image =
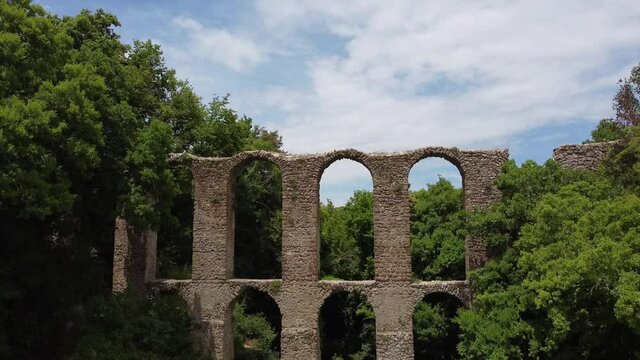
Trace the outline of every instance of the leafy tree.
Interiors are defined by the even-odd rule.
[[[633,129],[640,124],[640,94],[640,63],[631,70],[631,77],[619,80],[619,88],[613,100],[613,109],[615,112],[615,118],[610,118],[601,120],[592,132],[592,138],[584,143],[611,141],[624,139],[628,139],[637,134],[637,130]]]
[[[454,319],[458,310],[462,305],[459,300],[452,296],[444,294],[430,294],[417,305],[413,315],[414,354],[417,359],[457,359],[456,345],[458,344],[459,328]]]
[[[233,316],[235,325],[234,329],[235,333],[234,342],[235,358],[243,360],[255,360],[262,359],[267,360],[279,358],[280,346],[281,315],[275,302],[265,294],[250,288],[246,288],[239,296],[234,308]]]
[[[637,136],[637,131],[636,127],[640,124],[640,63],[631,70],[631,74],[629,78],[619,80],[619,88],[613,100],[613,108],[615,115],[615,119],[604,119],[599,122],[596,128],[592,132],[592,139],[585,142],[598,142],[618,140],[623,139],[627,140],[632,137]]]
[[[638,205],[636,171],[638,164],[637,116],[638,70],[636,66],[630,78],[623,81],[614,101],[616,119],[604,119],[593,132],[591,141],[619,140],[599,171],[595,173],[563,169],[551,161],[541,166],[526,161],[520,168],[509,162],[498,182],[504,198],[489,209],[471,216],[471,231],[485,238],[496,256],[471,277],[477,291],[473,307],[459,312],[458,320],[462,333],[458,351],[463,358],[516,359],[543,358],[565,359],[574,358],[640,358],[639,340],[640,334],[637,327],[639,286],[637,280],[638,269],[637,252],[639,219],[636,215]]]
[[[163,157],[152,152],[166,149],[166,139],[162,137],[163,126],[151,120],[157,106],[171,94],[173,81],[168,81],[154,104],[145,107],[137,98],[148,93],[144,86],[158,82],[148,73],[149,63],[140,60],[147,56],[161,56],[157,48],[145,42],[132,47],[121,44],[112,27],[119,25],[115,17],[103,11],[84,11],[74,17],[57,18],[27,1],[0,2],[0,52],[4,58],[0,65],[0,80],[3,84],[0,102],[0,146],[3,156],[0,160],[0,236],[3,240],[0,252],[2,295],[0,356],[10,358],[56,358],[65,352],[76,330],[67,322],[76,306],[84,306],[85,299],[104,292],[109,288],[113,246],[113,220],[119,212],[120,204],[128,203],[132,209],[145,210],[137,187],[142,180],[162,190],[165,178],[149,176],[154,160]],[[144,218],[149,212],[131,211],[135,215]],[[173,74],[167,70],[165,78],[171,80]]]
[[[434,184],[429,184],[427,188],[411,192],[411,233],[412,255],[412,268],[414,276],[422,280],[436,280],[465,279],[465,259],[464,240],[466,235],[465,226],[465,213],[463,209],[463,191],[454,187],[450,182],[442,177]]]
[[[281,247],[282,231],[281,227],[282,219],[282,179],[280,169],[275,165],[266,161],[255,161],[245,167],[236,179],[235,200],[235,214],[236,218],[235,239],[234,276],[241,278],[281,278]]]
[[[321,358],[334,360],[339,359],[362,360],[375,359],[375,317],[373,309],[365,297],[355,292],[338,292],[333,294],[326,300],[321,309],[319,321],[321,345]]]
[[[169,168],[165,160],[170,151],[188,151],[205,156],[227,156],[242,150],[281,146],[279,135],[253,125],[250,119],[240,117],[228,107],[226,98],[216,98],[205,107],[188,84],[177,79],[174,72],[165,65],[160,47],[148,41],[135,41],[132,46],[121,43],[114,29],[119,24],[116,17],[104,11],[83,11],[76,16],[60,18],[25,0],[0,2],[0,149],[0,213],[0,358],[58,358],[87,348],[74,346],[77,342],[89,344],[102,325],[80,327],[82,319],[73,320],[79,311],[89,322],[99,320],[91,314],[94,298],[102,298],[109,314],[116,316],[118,306],[132,306],[143,312],[149,304],[139,306],[129,302],[109,301],[114,219],[122,213],[139,228],[158,228],[165,224],[181,236],[166,246],[181,255],[190,237],[184,209],[190,205],[191,183],[183,168],[176,172]],[[124,325],[122,338],[112,340],[114,348],[133,346],[120,342],[129,339],[131,327]]]
[[[193,192],[193,177],[189,160],[181,163],[171,165],[170,170],[178,190],[171,203],[168,213],[163,214],[157,233],[157,265],[156,274],[157,278],[176,279],[191,279],[192,252],[193,246],[193,211],[194,207]]]
[[[585,141],[585,143],[615,141],[623,138],[626,136],[625,127],[617,121],[613,119],[604,119],[599,122],[597,126],[591,133],[592,139]]]
[[[633,317],[633,305],[623,306],[617,303],[629,303],[626,296],[639,295],[627,284],[629,274],[637,271],[632,255],[636,250],[638,220],[634,214],[638,200],[635,195],[625,195],[620,188],[598,175],[560,169],[549,161],[543,168],[530,164],[520,170],[510,169],[500,180],[501,185],[519,183],[508,179],[526,178],[535,181],[536,176],[520,177],[527,171],[537,173],[548,179],[556,177],[555,181],[536,181],[547,188],[540,191],[521,183],[519,191],[507,195],[505,200],[478,217],[488,239],[501,244],[502,255],[474,274],[473,280],[478,290],[472,310],[462,310],[458,319],[463,335],[458,349],[463,357],[501,359],[548,357],[567,358],[583,357],[592,358],[634,358],[639,335],[624,317],[619,316],[621,306]],[[519,211],[510,198],[529,199],[530,210]],[[497,219],[509,219],[502,214],[518,214],[523,214],[521,223],[503,222]],[[623,293],[627,294],[624,299],[618,296]],[[503,236],[496,236],[496,229]]]
[[[277,336],[270,324],[262,314],[246,315],[246,306],[242,303],[238,303],[234,309],[234,320],[237,324],[235,327],[235,359],[279,359],[279,354],[272,349],[272,343],[276,340]]]
[[[630,78],[621,79],[619,82],[619,89],[614,99],[613,109],[615,110],[616,115],[616,119],[622,126],[636,125],[634,126],[640,125],[640,100],[637,98],[640,97],[640,63],[631,70]]]
[[[631,189],[637,194],[640,189],[640,179],[637,178],[640,173],[640,137],[638,137],[638,127],[634,126],[627,129],[629,133],[634,133],[634,136],[624,139],[615,145],[609,157],[604,160],[604,170],[607,176],[615,183],[621,186]]]
[[[335,278],[353,280],[373,279],[374,273],[373,248],[373,193],[358,189],[343,207],[336,207],[329,201],[327,205],[321,204],[321,226],[320,233],[321,246],[320,250],[321,258],[320,277],[325,278]]]
[[[122,359],[147,359],[151,360],[172,359],[210,359],[202,349],[203,344],[198,343],[192,335],[194,326],[186,302],[177,294],[169,293],[156,295],[147,300],[129,292],[113,295],[113,298],[95,298],[86,309],[88,318],[79,317],[79,327],[85,335],[81,337],[70,360],[83,359],[99,360]]]

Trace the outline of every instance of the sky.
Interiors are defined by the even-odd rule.
[[[428,146],[455,146],[468,149],[509,148],[510,156],[519,163],[531,158],[540,164],[550,157],[555,146],[585,141],[598,120],[612,116],[612,99],[618,87],[617,81],[629,75],[631,68],[640,62],[640,0],[596,1],[587,0],[542,1],[296,1],[292,0],[214,1],[122,1],[35,0],[47,10],[60,15],[76,15],[82,8],[107,10],[117,16],[122,24],[117,30],[124,42],[150,39],[162,47],[167,65],[176,70],[178,78],[187,79],[206,103],[215,95],[230,94],[231,107],[253,119],[255,123],[282,134],[285,151],[293,154],[322,152],[351,147],[363,151],[399,151]],[[371,187],[370,173],[359,164],[340,161],[327,169],[321,183],[321,199],[331,198],[336,204],[343,204],[355,188]],[[412,190],[443,176],[460,185],[460,176],[453,165],[432,158],[411,171]]]

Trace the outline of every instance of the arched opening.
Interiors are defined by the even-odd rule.
[[[371,174],[368,169],[356,161],[344,159],[336,161],[326,168],[321,179],[320,186],[320,279],[334,279],[355,280],[374,279],[374,244],[373,221],[373,188]]]
[[[234,359],[241,360],[268,359],[275,359],[280,358],[281,320],[281,314],[277,304],[268,294],[249,287],[243,289],[237,297],[233,306]]]
[[[162,211],[157,234],[156,277],[162,279],[190,279],[192,268],[193,228],[194,204],[193,195],[194,187],[190,162],[185,161],[170,167],[177,188],[177,192],[170,205],[169,211]]]
[[[465,231],[464,192],[462,186],[462,177],[458,168],[448,161],[438,158],[427,158],[420,161],[413,166],[409,175],[411,210],[411,223],[410,227],[412,254],[412,267],[413,277],[417,280],[456,280],[465,279]]]
[[[321,308],[319,316],[320,346],[321,359],[325,360],[340,359],[375,359],[376,355],[375,340],[375,315],[371,305],[364,296],[356,292],[339,291],[328,297]]]
[[[443,293],[433,293],[425,296],[416,306],[413,316],[413,327],[414,349],[415,359],[458,359],[459,356],[456,349],[459,339],[460,330],[454,319],[457,314],[458,309],[463,306],[459,299],[451,295]]]
[[[237,172],[234,185],[234,212],[235,216],[234,237],[234,278],[272,279],[281,278],[282,209],[282,177],[280,168],[268,160],[253,160]]]

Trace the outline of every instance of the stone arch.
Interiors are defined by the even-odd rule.
[[[413,293],[411,307],[415,308],[423,299],[433,297],[439,297],[444,296],[454,298],[465,308],[469,308],[471,304],[471,296],[470,289],[466,281],[434,281],[432,282],[425,282],[414,284],[419,286],[418,290]]]
[[[235,348],[235,333],[236,319],[234,317],[234,310],[237,303],[244,294],[252,293],[256,296],[263,298],[263,306],[275,310],[276,320],[274,325],[271,318],[265,316],[268,322],[274,327],[277,334],[277,351],[281,352],[282,313],[280,303],[266,291],[259,286],[249,285],[238,286],[234,289],[232,298],[226,306],[224,326],[224,348],[225,350],[224,359],[231,359],[235,358],[238,349]]]
[[[328,291],[318,310],[318,346],[320,359],[332,359],[334,355],[342,355],[344,359],[348,355],[364,349],[376,354],[376,314],[374,306],[365,292],[358,289],[349,289],[349,286],[337,286]],[[364,341],[347,332],[345,321],[347,316],[351,317],[351,326],[357,328],[355,332],[366,334]],[[352,310],[348,315],[342,311],[341,306],[349,306]],[[358,307],[363,306],[362,310],[357,311],[353,308],[359,303]],[[325,317],[332,318],[331,322],[326,322]],[[373,318],[368,317],[366,313],[372,314]]]
[[[231,192],[233,189],[233,180],[243,168],[252,162],[261,160],[270,162],[276,165],[281,169],[285,169],[287,165],[286,155],[281,153],[272,152],[260,150],[255,151],[251,151],[239,153],[230,158],[231,162],[230,164],[229,175],[227,179]]]
[[[372,178],[374,188],[376,184],[376,175],[373,169],[369,155],[355,149],[345,149],[343,150],[337,150],[322,155],[322,161],[320,161],[316,178],[319,183],[325,170],[335,162],[341,160],[351,160],[360,164],[368,170]]]
[[[374,280],[353,281],[331,280],[320,280],[319,283],[322,289],[319,298],[319,303],[321,307],[327,299],[336,293],[343,292],[356,292],[361,294],[371,301],[375,296],[372,292],[372,288],[376,285]],[[372,306],[375,303],[371,302]]]
[[[354,271],[347,270],[355,268],[351,266],[337,266],[343,270],[336,275],[340,278],[346,280],[361,280],[374,278],[375,260],[374,239],[375,231],[373,209],[375,201],[374,191],[375,183],[375,179],[369,156],[359,151],[352,149],[346,149],[332,152],[322,156],[318,169],[317,185],[318,227],[318,238],[317,244],[320,255],[318,259],[318,275],[322,275],[324,261],[331,258],[331,252],[328,252],[329,247],[323,246],[322,237],[322,232],[323,214],[320,210],[321,198],[322,180],[326,170],[342,160],[347,160],[358,165],[367,170],[368,174],[371,179],[371,194],[367,194],[359,193],[356,201],[362,206],[367,206],[370,202],[371,210],[370,225],[366,219],[358,223],[358,230],[355,234],[348,232],[350,235],[346,239],[355,239],[358,250],[359,261],[358,265]],[[336,206],[336,211],[338,211],[339,206]]]
[[[458,296],[445,292],[435,291],[426,293],[423,297],[419,299],[414,307],[412,323],[413,327],[413,337],[414,359],[435,358],[441,358],[442,354],[454,352],[459,339],[460,328],[453,320],[458,310],[466,305]],[[431,326],[436,326],[440,331],[436,334],[432,331],[426,330]]]
[[[244,263],[251,263],[252,259],[237,258],[246,256],[247,252],[240,248],[237,240],[240,230],[237,226],[238,215],[236,211],[236,204],[238,195],[237,180],[244,170],[248,169],[252,164],[261,163],[272,165],[276,170],[277,179],[274,180],[279,186],[280,191],[276,206],[278,211],[282,211],[283,204],[282,191],[284,173],[287,163],[283,155],[277,153],[262,151],[252,151],[238,154],[231,158],[226,185],[229,202],[227,209],[229,220],[227,224],[227,246],[232,257],[233,262],[230,267],[232,277],[237,278],[281,278],[282,268],[281,256],[282,252],[282,247],[281,243],[274,256],[260,257],[260,259],[268,265],[261,264],[257,265],[261,270],[251,271],[247,273],[238,273],[238,259]],[[266,270],[272,272],[276,275],[270,276],[262,274]],[[279,235],[280,241],[282,241],[282,234]],[[282,223],[280,220],[280,229],[282,229]],[[271,269],[274,265],[278,268]],[[264,227],[259,230],[263,231]]]
[[[456,169],[460,179],[461,188],[457,188],[455,180],[444,179],[452,184],[454,189],[450,189],[446,183],[440,183],[440,177],[430,179],[427,192],[422,187],[426,184],[422,180],[416,188],[410,188],[410,209],[409,230],[411,241],[411,258],[412,276],[424,280],[464,280],[466,276],[466,239],[455,231],[464,225],[459,218],[446,216],[452,213],[465,209],[465,179],[464,168],[458,158],[455,149],[428,148],[416,152],[418,156],[413,159],[407,175],[407,181],[411,186],[411,178],[421,171],[420,167],[435,159],[442,160],[442,163],[437,163],[437,168],[443,168],[448,167]],[[433,194],[444,194],[449,195],[445,197],[433,198]],[[433,223],[433,216],[438,217],[440,221]],[[438,203],[433,203],[433,199],[440,199]],[[439,185],[431,189],[431,186],[437,184]],[[443,252],[448,255],[442,257]]]
[[[463,191],[465,188],[465,182],[466,174],[463,160],[464,154],[461,154],[459,149],[454,148],[450,148],[431,147],[427,148],[418,149],[412,152],[411,161],[408,162],[409,168],[408,166],[407,176],[413,167],[419,162],[424,159],[431,158],[440,158],[446,160],[457,168],[462,178],[462,183]]]

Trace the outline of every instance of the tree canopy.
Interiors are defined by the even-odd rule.
[[[177,79],[174,71],[166,66],[160,47],[150,41],[136,41],[131,45],[123,44],[114,29],[120,24],[115,16],[101,10],[61,18],[28,1],[2,1],[0,5],[0,149],[0,210],[3,216],[0,222],[0,301],[0,358],[58,358],[74,352],[90,358],[83,344],[96,343],[79,335],[97,336],[114,347],[95,354],[112,358],[119,347],[130,349],[148,341],[159,341],[152,332],[141,337],[128,332],[118,339],[107,339],[111,335],[101,328],[135,331],[138,318],[129,316],[126,307],[132,306],[138,311],[149,311],[170,301],[162,297],[152,298],[138,305],[137,300],[111,299],[110,290],[114,220],[119,214],[139,228],[159,229],[165,240],[160,252],[160,262],[176,254],[179,263],[190,262],[190,231],[187,218],[192,215],[191,178],[183,165],[171,169],[166,161],[168,153],[185,151],[202,156],[228,156],[244,150],[263,149],[278,151],[282,143],[278,134],[254,125],[251,118],[240,116],[228,106],[227,97],[213,96],[210,103],[204,105],[187,82]],[[160,327],[169,326],[186,341],[183,351],[190,358],[190,320],[175,323],[180,315],[176,317],[153,315],[141,322],[156,321]],[[174,358],[167,347],[149,345],[144,357]],[[107,317],[111,323],[103,324],[96,311]],[[170,309],[184,309],[184,304],[178,302]]]

